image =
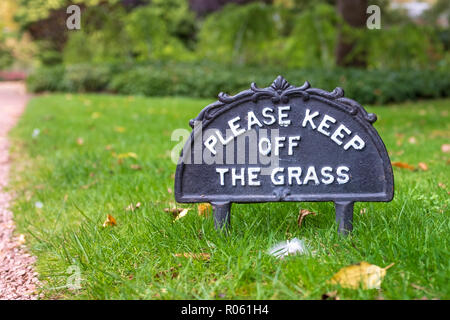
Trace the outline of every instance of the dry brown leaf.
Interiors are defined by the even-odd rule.
[[[116,220],[115,219],[112,215],[108,214],[107,213],[107,217],[104,223],[103,222],[103,227],[114,226],[118,225],[117,224]]]
[[[125,208],[127,212],[128,211],[132,211],[133,212],[141,207],[141,203],[139,202],[135,204],[132,203]]]
[[[322,295],[321,299],[324,300],[340,300],[340,297],[336,294],[338,293],[335,289],[335,291],[328,292],[323,294]]]
[[[178,215],[180,212],[184,210],[184,208],[179,208],[173,207],[175,208],[164,208],[164,212],[170,213]]]
[[[173,255],[176,257],[180,257],[196,259],[201,260],[209,260],[210,258],[210,254],[206,253],[188,253],[184,252],[186,253],[177,253]]]
[[[143,168],[139,165],[135,164],[131,164],[130,167],[132,170],[140,170]]]
[[[209,216],[212,209],[212,206],[208,203],[202,203],[198,205],[198,215],[200,216],[207,217]]]
[[[439,181],[438,186],[441,188],[446,189],[446,185],[440,182]]]
[[[415,289],[419,290],[424,291],[427,289],[414,283],[409,284]]]
[[[428,168],[427,164],[423,162],[419,162],[418,165],[418,166],[421,170],[426,171],[428,170]]]
[[[415,167],[407,163],[401,162],[392,162],[392,165],[399,168],[411,170],[415,170]]]
[[[364,262],[360,262],[360,263],[353,265],[348,266],[341,269],[332,277],[329,283],[334,284],[339,284],[342,288],[356,289],[360,288],[367,289],[379,289],[383,279],[386,274],[386,270],[393,266],[393,263],[384,268]]]
[[[97,180],[93,181],[90,183],[86,185],[84,185],[79,188],[84,189],[85,189],[85,190],[90,188],[92,186],[96,184],[97,182]]]
[[[299,227],[301,227],[301,225],[305,217],[312,214],[313,215],[314,215],[315,217],[316,213],[305,209],[301,209],[299,213],[299,214],[297,222]]]

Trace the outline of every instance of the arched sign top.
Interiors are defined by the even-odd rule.
[[[330,92],[310,87],[308,81],[298,88],[292,85],[279,75],[269,88],[258,88],[253,82],[250,89],[231,96],[220,92],[219,100],[203,109],[197,117],[189,122],[193,130],[182,151],[175,176],[175,197],[177,202],[210,202],[214,206],[216,226],[221,227],[228,224],[231,203],[294,201],[333,201],[336,206],[336,212],[340,233],[351,230],[354,201],[390,201],[393,197],[393,174],[387,151],[373,124],[377,119],[375,114],[369,113],[357,102],[344,97],[344,92],[340,87]]]
[[[209,120],[220,114],[224,106],[233,105],[247,101],[257,102],[260,98],[271,98],[274,103],[288,103],[290,98],[297,96],[302,97],[304,101],[314,98],[330,103],[330,105],[340,108],[351,115],[360,116],[372,125],[377,120],[377,116],[373,113],[369,113],[357,102],[351,99],[344,97],[344,90],[338,86],[331,92],[316,88],[311,88],[310,84],[307,80],[302,86],[298,87],[293,86],[285,79],[280,74],[273,82],[271,86],[266,88],[258,88],[255,83],[251,83],[251,88],[233,96],[227,94],[222,92],[217,96],[219,100],[205,107],[196,118],[190,121],[190,125],[193,129],[195,121]]]

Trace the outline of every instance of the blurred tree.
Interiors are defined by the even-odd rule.
[[[259,2],[254,2],[244,6],[239,6],[235,4],[229,4],[222,9],[207,16],[203,24],[199,34],[199,46],[198,51],[202,57],[219,62],[225,62],[238,64],[253,63],[264,63],[264,57],[268,48],[266,46],[278,36],[281,28],[277,22],[280,18],[275,11],[273,7]]]
[[[338,35],[338,40],[336,48],[336,64],[340,66],[353,67],[366,67],[367,63],[366,58],[366,51],[360,50],[356,55],[353,50],[358,40],[355,37],[355,33],[350,31],[345,25],[341,24]],[[366,20],[367,0],[337,0],[337,10],[339,14],[343,19],[343,21],[351,27],[363,30],[366,25]]]
[[[233,3],[237,5],[241,5],[246,4],[257,1],[269,4],[273,0],[189,0],[190,8],[200,16],[203,16],[208,14],[219,10],[225,6],[225,5]]]
[[[194,14],[189,10],[187,1],[183,0],[153,0],[151,4],[137,8],[128,15],[125,20],[125,28],[127,33],[131,40],[131,45],[134,52],[139,60],[165,59],[182,60],[189,60],[192,55],[188,49],[194,47],[193,38],[195,31],[195,21]]]
[[[321,66],[329,68],[335,66],[334,55],[334,51],[336,43],[337,27],[339,19],[333,6],[325,3],[320,3],[303,10],[296,15],[292,32],[285,41],[286,44],[284,61],[288,66],[295,67]]]

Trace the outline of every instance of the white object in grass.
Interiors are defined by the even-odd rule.
[[[308,250],[303,240],[300,240],[296,238],[294,238],[291,240],[284,241],[278,243],[269,249],[269,254],[270,254],[278,258],[284,258],[284,256],[291,255],[300,254],[304,254],[308,253]]]
[[[40,129],[36,128],[37,129],[34,129],[32,134],[32,138],[36,138],[38,137],[40,133]]]

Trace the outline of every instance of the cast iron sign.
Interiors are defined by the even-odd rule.
[[[292,86],[279,75],[270,87],[261,89],[253,83],[250,88],[232,97],[220,92],[218,101],[207,106],[190,123],[193,130],[183,149],[177,167],[175,181],[175,201],[183,203],[210,202],[213,206],[216,229],[229,225],[231,203],[267,202],[330,201],[335,202],[336,218],[341,234],[352,230],[353,208],[354,201],[390,201],[393,197],[393,172],[386,149],[379,135],[372,125],[377,119],[375,114],[368,114],[360,104],[345,97],[342,88],[329,92],[311,87],[307,81],[300,87]]]

